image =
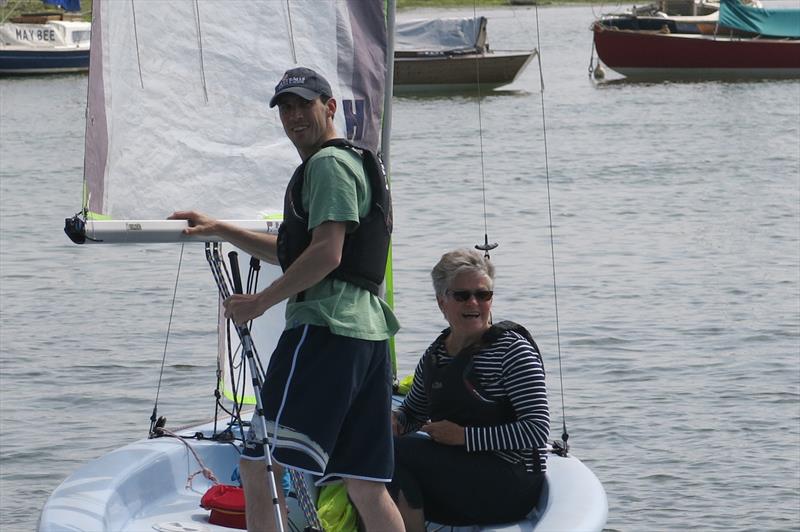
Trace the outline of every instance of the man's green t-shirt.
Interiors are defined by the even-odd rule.
[[[287,328],[308,324],[328,327],[334,334],[368,340],[384,340],[394,335],[399,330],[399,324],[392,310],[383,300],[364,289],[347,282],[335,279],[326,278],[305,291],[304,301],[298,303],[293,297],[287,305],[286,316]],[[357,229],[360,218],[368,214],[371,204],[371,193],[361,158],[352,150],[333,147],[326,147],[315,154],[307,161],[302,192],[302,206],[309,214],[309,232],[325,221],[346,222],[348,234]]]

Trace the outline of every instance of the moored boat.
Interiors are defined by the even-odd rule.
[[[83,21],[76,17],[66,16],[62,13],[45,12],[24,14],[8,18],[0,24],[0,75],[41,74],[87,71],[89,64],[91,26],[89,22]],[[72,9],[80,10],[79,1],[71,0],[68,5]],[[60,3],[54,1],[44,3]]]
[[[80,21],[51,20],[41,23],[29,23],[25,22],[0,24],[0,75],[79,72],[88,70],[90,46],[89,38],[90,32],[90,23]]]
[[[704,79],[740,77],[763,78],[800,78],[800,9],[767,9],[741,5],[735,0],[722,0],[714,32],[708,36],[708,30],[692,32],[674,32],[665,22],[660,29],[627,29],[616,26],[601,18],[592,25],[594,43],[598,56],[606,66],[628,77],[649,78],[681,78]]]
[[[397,25],[394,65],[394,91],[406,91],[430,89],[454,89],[484,86],[489,88],[510,84],[536,55],[536,50],[498,51],[491,49],[487,41],[487,19],[482,17],[406,21]]]
[[[679,15],[667,16],[624,14],[604,15],[595,24],[605,29],[660,32],[664,33],[697,34],[704,33],[705,28],[716,25],[718,21],[718,13],[714,12],[706,15]]]
[[[623,30],[632,30],[657,31],[675,33],[702,33],[704,28],[717,23],[719,6],[718,1],[672,0],[657,0],[659,1],[641,6],[634,6],[623,12],[603,14],[595,22],[605,28],[613,28]]]

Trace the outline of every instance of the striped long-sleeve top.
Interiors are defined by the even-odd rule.
[[[535,471],[534,458],[539,458],[542,472],[546,470],[546,446],[549,433],[549,412],[543,368],[539,358],[528,341],[516,332],[506,331],[494,343],[481,349],[473,358],[472,379],[489,399],[499,401],[507,397],[510,401],[517,419],[510,423],[485,427],[465,427],[466,447],[468,452],[493,452],[502,459],[514,463],[523,463],[529,472]],[[415,371],[412,387],[398,410],[398,418],[405,433],[416,430],[429,420],[428,401],[424,384],[424,362],[420,360]],[[448,364],[454,359],[446,351],[442,341],[437,350],[439,368]]]

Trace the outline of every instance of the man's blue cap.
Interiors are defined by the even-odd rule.
[[[308,68],[301,67],[287,70],[275,88],[275,93],[269,103],[269,107],[271,108],[277,105],[279,97],[284,94],[289,93],[295,94],[309,101],[321,96],[333,97],[330,85],[326,79],[315,71]]]

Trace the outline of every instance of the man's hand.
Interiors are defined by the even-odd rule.
[[[213,235],[217,234],[217,220],[206,215],[195,211],[176,211],[167,218],[174,220],[187,220],[190,226],[182,231],[184,235]]]
[[[258,294],[234,294],[226,299],[223,303],[225,311],[225,318],[233,320],[235,324],[240,326],[263,314],[269,307],[262,302],[263,298]]]
[[[447,445],[465,445],[465,432],[464,428],[452,422],[445,420],[428,423],[422,426],[420,430],[428,434],[435,442]]]

